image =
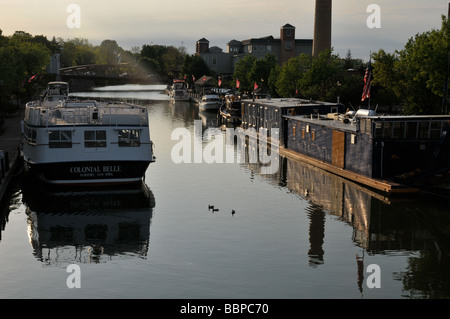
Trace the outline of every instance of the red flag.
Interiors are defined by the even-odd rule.
[[[222,82],[220,77],[218,77],[218,86],[222,86],[221,85]]]
[[[196,76],[192,75],[193,82],[195,82],[195,77]]]
[[[29,78],[28,82],[30,82],[35,79],[37,75],[33,75],[33,76]]]
[[[240,83],[238,79],[236,79],[236,88],[239,88],[240,87]]]
[[[258,87],[257,83],[255,81],[254,87],[254,91],[256,91]]]
[[[364,101],[365,99],[370,97],[371,80],[372,76],[371,73],[372,69],[370,61],[369,62],[369,63],[365,73],[364,80],[365,85],[364,85],[362,97],[361,101]]]

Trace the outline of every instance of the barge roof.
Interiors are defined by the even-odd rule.
[[[259,99],[243,99],[242,102],[252,103],[256,103],[281,108],[286,107],[311,106],[315,106],[326,105],[328,106],[341,105],[340,103],[337,103],[318,101],[304,99],[292,98],[263,98]]]
[[[357,132],[357,127],[356,123],[350,120],[350,123],[345,123],[341,120],[324,116],[319,116],[316,114],[314,115],[308,115],[292,116],[286,115],[285,118],[291,119],[311,124],[319,125],[330,128],[335,129],[343,130],[351,132]]]

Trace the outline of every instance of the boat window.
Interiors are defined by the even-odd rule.
[[[31,144],[35,144],[36,142],[36,130],[31,128],[27,126],[25,126],[24,130],[24,134],[26,142]]]
[[[119,130],[118,133],[118,143],[119,147],[139,147],[140,145],[140,131],[138,130],[131,130],[125,129],[127,130]]]
[[[382,137],[383,123],[381,122],[375,122],[374,125],[375,123],[374,132],[374,136],[378,138],[381,137]]]
[[[417,129],[418,123],[416,122],[406,122],[406,138],[416,138],[417,136]]]
[[[435,138],[433,139],[440,138],[441,135],[442,123],[441,121],[432,121],[430,125],[430,138]]]
[[[392,136],[392,124],[394,123],[388,122],[384,122],[383,137],[386,138],[391,138]]]
[[[405,122],[393,122],[393,138],[403,138],[405,134]]]
[[[72,133],[71,131],[61,130],[52,130],[54,131],[49,131],[49,148],[71,148],[72,146]]]
[[[85,131],[84,134],[84,138],[85,142],[84,143],[85,147],[90,148],[106,147],[107,146],[106,137],[106,131],[102,130],[93,130],[91,131]]]
[[[359,120],[360,124],[360,131],[363,133],[371,133],[371,120],[369,119],[364,119],[362,118]]]
[[[429,122],[419,122],[418,134],[418,138],[428,138],[429,136]]]

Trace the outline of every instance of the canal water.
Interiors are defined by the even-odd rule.
[[[207,138],[207,128],[218,128],[216,114],[201,113],[196,105],[186,102],[172,103],[164,92],[165,86],[128,85],[119,87],[102,88],[96,91],[75,94],[82,97],[119,99],[147,106],[149,111],[151,134],[157,159],[147,170],[143,184],[138,187],[122,189],[53,189],[34,185],[21,176],[3,213],[0,243],[0,298],[68,298],[261,299],[281,299],[338,298],[355,299],[448,298],[450,294],[450,254],[449,243],[450,221],[449,199],[425,194],[408,198],[388,197],[303,163],[279,156],[275,174],[265,175],[260,172],[264,164],[248,160],[248,146],[244,151],[224,139],[224,149],[236,151],[234,161],[190,163],[175,163],[173,149],[180,145],[180,137],[172,133],[179,131],[190,132],[192,145],[199,141],[204,152],[210,148],[213,140]],[[200,122],[202,126],[203,139],[193,132]],[[221,127],[224,136],[227,128]],[[221,141],[216,134],[214,141]]]

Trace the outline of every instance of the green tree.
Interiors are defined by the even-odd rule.
[[[252,91],[253,89],[253,85],[254,84],[249,81],[248,76],[249,70],[251,70],[257,58],[252,55],[246,55],[246,56],[238,61],[235,66],[235,70],[233,76],[235,82],[237,78],[240,82],[240,86],[239,90],[242,91]]]
[[[31,76],[44,73],[45,69],[49,62],[51,52],[42,41],[42,37],[37,41],[29,34],[22,31],[17,31],[12,37],[0,37],[0,76],[2,81],[2,102],[2,107],[8,106],[3,97],[14,94],[19,99],[23,97],[30,98],[33,92],[28,84],[28,80]]]
[[[296,92],[299,88],[301,78],[307,71],[311,66],[311,61],[312,57],[305,54],[298,55],[300,56],[292,58],[282,65],[280,70],[278,79],[276,83],[276,91],[280,96],[285,97],[291,97],[296,95]]]
[[[97,54],[98,50],[86,39],[82,38],[75,38],[65,41],[59,38],[59,42],[61,47],[61,66],[64,67],[79,65],[95,64],[98,59]]]
[[[197,79],[204,75],[208,75],[208,76],[212,74],[211,71],[202,57],[195,55],[186,55],[184,60],[183,65],[181,72],[182,74],[186,75],[188,83],[192,83],[193,81],[192,76],[194,76],[196,80]]]
[[[339,70],[338,65],[338,57],[332,55],[332,51],[328,50],[320,53],[318,57],[314,57],[309,60],[310,62],[309,67],[303,72],[301,77],[297,82],[300,92],[303,97],[326,101],[331,99],[333,97],[337,95],[334,91],[330,97],[332,88],[336,91],[336,86],[337,80],[336,76]]]
[[[268,82],[270,75],[272,69],[278,64],[275,56],[271,54],[267,54],[264,58],[260,58],[253,61],[253,64],[249,70],[247,74],[247,79],[250,85],[254,84],[255,82],[260,86],[264,86],[262,85],[269,86]]]
[[[180,50],[172,46],[171,46],[169,47],[168,47],[166,52],[162,55],[162,64],[164,72],[171,78],[175,78],[180,76],[183,63],[185,56]]]
[[[158,75],[161,71],[161,68],[159,63],[157,60],[144,56],[143,56],[139,58],[138,62],[138,66],[144,70],[147,74],[152,74],[157,73]]]
[[[120,56],[123,50],[123,49],[119,47],[119,46],[115,40],[104,40],[100,45],[100,46],[96,48],[97,63],[102,64],[117,64],[120,60]]]
[[[397,51],[395,55],[387,55],[381,50],[373,55],[375,60],[374,67],[374,82],[385,89],[391,89],[403,105],[403,112],[407,114],[437,114],[442,113],[442,101],[444,94],[444,85],[446,77],[450,47],[450,23],[443,15],[441,29],[437,30],[433,30],[419,34],[409,39],[403,50]]]

